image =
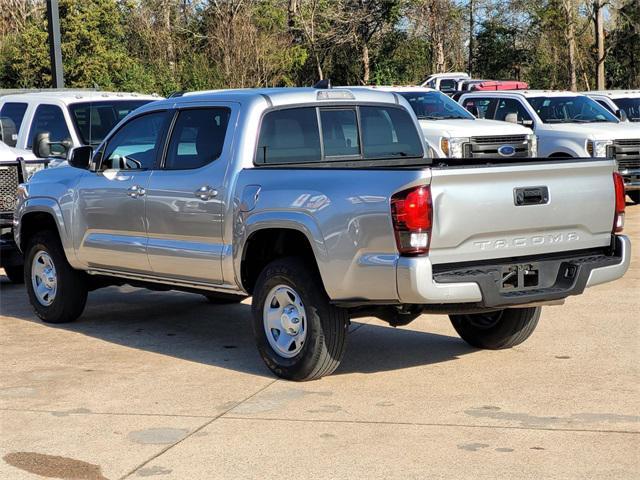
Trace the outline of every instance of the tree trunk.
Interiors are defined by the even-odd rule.
[[[576,56],[574,9],[573,0],[563,0],[563,4],[565,11],[566,24],[565,31],[565,35],[568,46],[569,78],[571,91],[577,91]]]
[[[468,64],[468,74],[472,77],[473,67],[473,62],[474,40],[474,0],[469,0],[469,41]]]
[[[367,43],[364,43],[362,47],[362,53],[363,75],[363,84],[368,85],[370,81],[370,60],[369,51]]]
[[[596,89],[603,90],[606,88],[605,81],[605,47],[604,42],[605,38],[604,25],[604,6],[602,0],[594,0],[595,43],[597,53],[596,64]]]

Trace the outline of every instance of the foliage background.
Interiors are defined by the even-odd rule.
[[[640,0],[630,0],[306,0],[59,0],[65,86],[159,93],[165,95],[178,90],[265,86],[311,85],[321,78],[331,78],[335,85],[370,84],[416,84],[433,72],[468,70],[477,78],[522,79],[535,88],[570,88],[574,77],[577,90],[594,89],[596,80],[595,8],[601,4],[605,13],[605,79],[608,88],[640,88]],[[49,87],[50,80],[45,0],[0,0],[0,88]]]

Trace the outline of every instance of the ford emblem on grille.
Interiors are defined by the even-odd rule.
[[[508,145],[503,145],[498,148],[498,153],[502,156],[508,157],[513,156],[516,152],[516,150],[514,146]]]

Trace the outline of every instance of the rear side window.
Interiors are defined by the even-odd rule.
[[[220,157],[223,149],[230,113],[229,108],[205,108],[207,109],[185,110],[180,112],[173,129],[164,168],[173,170],[180,169],[194,169],[202,167],[214,161]]]
[[[402,157],[423,157],[422,145],[415,126],[409,114],[402,109],[395,108],[362,106],[360,108],[362,135],[363,141],[364,158],[368,159]]]
[[[263,120],[258,145],[256,163],[272,163],[276,164],[287,163],[298,163],[317,162],[321,160],[321,150],[316,108],[308,108],[290,109],[274,111],[266,114]]]
[[[28,138],[28,143],[27,147],[31,149],[38,134],[48,132],[50,135],[50,142],[56,142],[71,141],[70,135],[64,115],[61,108],[55,105],[41,104],[36,109]]]
[[[467,110],[474,114],[478,113],[477,114],[477,118],[484,119],[493,119],[495,111],[496,103],[497,103],[496,99],[484,98],[472,97],[464,100],[463,105]]]
[[[6,102],[0,110],[0,119],[2,119],[3,133],[1,140],[9,146],[11,147],[15,147],[17,142],[17,136],[27,108],[27,103]]]
[[[532,119],[523,106],[520,101],[513,99],[499,99],[497,103],[497,107],[494,120],[505,121],[509,114],[516,114],[518,123],[522,123],[524,121],[531,121]]]
[[[374,159],[412,157],[423,157],[422,144],[416,127],[410,114],[403,108],[376,106],[348,107],[323,108],[307,107],[273,111],[267,113],[263,119],[256,154],[256,164],[265,164],[308,163],[324,161],[335,161],[343,158],[354,159]]]

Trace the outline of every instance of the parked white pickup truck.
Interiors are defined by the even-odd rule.
[[[162,98],[154,95],[143,95],[131,93],[115,93],[85,90],[70,90],[66,89],[24,93],[0,94],[0,122],[2,126],[0,139],[10,147],[33,151],[38,158],[54,157],[65,158],[68,150],[74,146],[88,145],[95,146],[99,144],[117,123],[132,111],[147,103]]]
[[[600,91],[582,92],[586,95],[593,99],[613,113],[620,119],[624,121],[635,122],[640,122],[640,90],[611,90],[609,91]]]
[[[469,74],[462,72],[449,72],[445,73],[431,74],[420,86],[427,87],[446,92],[453,92],[457,90],[459,85],[458,82],[461,81],[470,80]]]
[[[421,87],[371,87],[377,90],[393,92],[405,98],[417,115],[422,131],[433,158],[483,158],[506,157],[535,157],[537,153],[536,137],[529,128],[515,124],[476,118],[448,96],[434,89]]]
[[[508,121],[531,127],[538,138],[538,156],[556,158],[613,158],[617,160],[620,172],[624,179],[627,193],[635,203],[640,203],[640,127],[636,124],[621,122],[610,112],[595,101],[582,94],[564,91],[546,91],[526,90],[519,91],[475,92],[462,95],[459,101],[466,109],[477,111],[480,118]]]

